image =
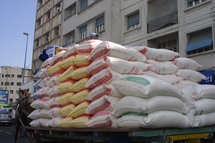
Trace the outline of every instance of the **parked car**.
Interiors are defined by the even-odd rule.
[[[13,113],[6,110],[1,110],[0,113],[0,124],[8,124],[10,126],[12,124],[13,124],[12,114]]]

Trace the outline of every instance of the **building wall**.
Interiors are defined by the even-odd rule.
[[[62,13],[62,6],[63,8],[62,0],[43,0],[40,2],[42,2],[40,5],[38,1],[36,16],[35,25],[34,41],[32,61],[32,67],[34,74],[36,71],[36,69],[39,69],[41,65],[42,64],[40,60],[38,60],[40,53],[44,50],[46,46],[51,45],[61,45],[61,39],[60,37],[61,33]],[[50,12],[50,15],[47,21],[47,13]],[[49,33],[48,40],[46,38],[46,34]],[[55,31],[56,28],[59,28],[58,32]],[[58,12],[57,8],[59,4],[59,10]],[[40,20],[40,24],[38,24],[39,18]],[[37,44],[37,40],[39,40],[39,44]]]
[[[22,84],[22,68],[6,66],[1,66],[1,70],[0,85],[0,89],[8,90],[9,92],[9,101],[14,102],[15,102],[18,97],[18,91],[20,87]],[[27,69],[25,70],[24,83],[30,81],[28,80],[32,79],[32,71],[31,69]],[[8,82],[8,84],[4,84],[7,82]],[[8,75],[10,76],[5,76]]]
[[[62,10],[60,14],[56,20],[50,20],[50,22],[45,23],[40,27],[43,27],[42,33],[40,28],[35,29],[35,39],[45,33],[44,31],[49,31],[55,26],[59,24],[61,26],[60,37],[51,41],[40,46],[40,49],[44,48],[47,45],[56,45],[63,46],[64,36],[74,30],[74,42],[67,46],[72,46],[77,43],[87,40],[87,38],[80,40],[80,32],[79,28],[85,24],[87,24],[87,35],[95,31],[95,19],[100,15],[104,14],[104,31],[99,32],[100,36],[99,39],[111,41],[123,45],[135,46],[142,45],[157,48],[159,44],[172,39],[176,39],[176,43],[175,48],[179,53],[181,57],[187,57],[191,58],[195,60],[202,65],[203,65],[203,69],[208,69],[215,66],[214,60],[215,60],[214,52],[215,46],[213,42],[213,50],[205,52],[194,54],[188,55],[186,51],[187,46],[189,39],[189,34],[199,30],[211,27],[212,29],[212,37],[214,42],[215,38],[214,21],[215,19],[213,14],[215,2],[211,0],[201,1],[203,2],[192,7],[188,7],[188,0],[174,0],[177,5],[177,23],[167,26],[161,28],[152,32],[148,32],[147,25],[148,20],[150,19],[149,8],[150,3],[157,0],[92,0],[88,0],[88,6],[84,9],[80,11],[80,0],[63,0],[62,3]],[[127,28],[127,24],[128,16],[137,11],[139,11],[139,26],[129,30]],[[69,7],[76,2],[76,13],[69,18],[65,19],[65,10]],[[37,18],[42,16],[46,11],[49,4],[53,6],[56,1],[49,3],[49,0],[46,0],[47,2],[44,7],[42,7],[37,10]],[[39,52],[34,51],[36,55],[33,60],[37,60]],[[168,10],[172,7],[167,7],[166,10]],[[156,15],[156,8],[154,12]]]

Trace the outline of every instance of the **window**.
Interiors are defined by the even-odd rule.
[[[45,34],[44,37],[44,43],[48,42],[49,40],[49,36],[50,36],[49,32]]]
[[[36,27],[37,29],[40,25],[41,26],[42,23],[41,22],[42,19],[40,17],[36,22]]]
[[[12,73],[11,78],[14,78],[14,74],[13,75]]]
[[[37,60],[35,62],[35,68],[38,69],[40,68],[39,63],[41,61]]]
[[[2,78],[4,78],[4,74],[2,74]]]
[[[64,16],[64,21],[68,19],[74,15],[76,14],[76,3],[73,4],[69,6],[69,7],[65,9]]]
[[[88,5],[88,0],[80,0],[80,11],[81,11],[87,7]]]
[[[40,8],[42,6],[43,2],[43,0],[38,0],[38,7]]]
[[[14,101],[12,100],[14,99],[10,98],[10,103]],[[12,111],[13,110],[9,111],[12,112]]]
[[[80,39],[82,40],[86,38],[87,36],[87,25],[83,25],[85,26],[80,27]]]
[[[96,33],[100,32],[104,30],[104,16],[102,16],[96,19]]]
[[[178,16],[177,1],[175,0],[152,0],[148,1],[148,6],[147,27],[147,31],[148,33],[161,29],[165,28],[178,23]]]
[[[46,21],[50,20],[51,16],[51,11],[48,11],[45,15]]]
[[[172,40],[163,41],[158,43],[157,46],[158,49],[166,49],[176,52],[178,52],[178,47],[177,40],[175,39],[170,39]]]
[[[22,78],[22,75],[17,75],[17,78]]]
[[[3,82],[1,82],[1,85],[3,85]]]
[[[15,85],[14,84],[14,82],[11,82],[11,86]]]
[[[17,82],[17,86],[21,86],[21,82]]]
[[[39,45],[40,41],[40,39],[39,38],[35,40],[35,46],[36,48],[39,47],[40,43]]]
[[[139,11],[131,15],[127,16],[127,30],[131,30],[135,28],[139,27]]]
[[[75,32],[76,31],[72,31],[63,36],[63,47],[69,46],[70,45],[74,43],[75,34],[74,36]]]
[[[188,56],[189,55],[195,54],[199,53],[202,53],[208,51],[213,50],[213,43],[212,32],[212,28],[209,28],[205,29],[198,31],[188,34],[188,42],[186,50]]]
[[[8,86],[9,84],[9,82],[5,82],[5,85]]]
[[[7,74],[6,73],[5,78],[10,78],[10,76],[11,75]]]
[[[61,9],[61,4],[60,3],[56,5],[55,10],[55,14],[59,13]]]
[[[13,90],[10,90],[10,94],[13,94]]]
[[[16,90],[16,94],[19,94],[19,90]]]
[[[54,37],[60,36],[59,35],[59,27],[55,27],[57,28],[54,28]]]
[[[207,0],[187,0],[187,7],[191,7],[197,5],[206,1]]]

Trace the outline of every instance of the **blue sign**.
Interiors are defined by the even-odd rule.
[[[0,104],[8,104],[8,96],[9,98],[8,90],[0,90]]]
[[[56,49],[60,47],[59,46],[49,45],[51,46],[46,46],[45,50],[46,48],[46,52],[49,57],[54,57],[52,56],[56,55]]]
[[[206,79],[201,81],[201,82],[198,83],[201,84],[214,84],[214,70],[207,70],[199,72],[202,73],[205,77],[206,75]]]

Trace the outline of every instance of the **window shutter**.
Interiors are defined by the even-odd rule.
[[[87,29],[87,25],[84,25],[86,26],[82,26],[80,29],[80,32],[86,31]]]
[[[139,24],[139,13],[140,12],[136,13],[130,16],[128,16],[128,27],[138,24]]]
[[[104,16],[101,17],[97,19],[96,20],[96,26],[100,26],[100,25],[104,24]]]
[[[88,6],[88,0],[81,0],[80,9],[81,10],[82,10]]]

